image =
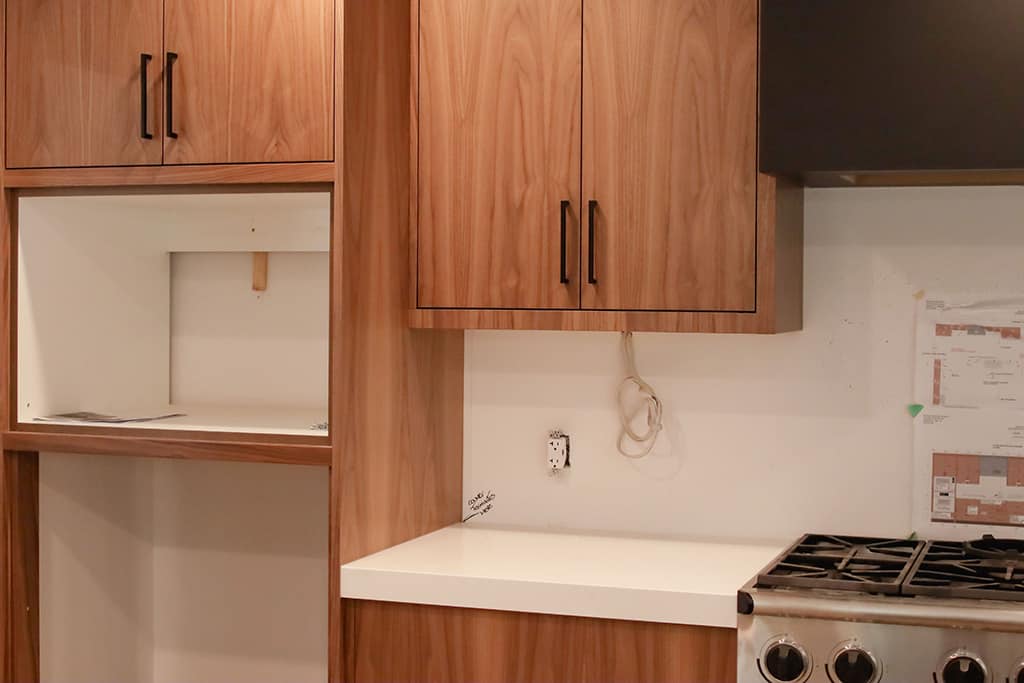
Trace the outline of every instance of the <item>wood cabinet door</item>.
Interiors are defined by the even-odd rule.
[[[610,310],[753,311],[755,307],[757,0],[587,0],[584,15],[584,200],[588,207],[583,234],[583,308]],[[588,219],[593,201],[593,227]]]
[[[582,0],[420,0],[418,83],[418,162],[417,305],[424,308],[579,308],[579,271],[582,18]]]
[[[289,162],[332,160],[333,156],[334,114],[333,75],[334,51],[334,0],[166,0],[165,34],[170,87],[166,100],[172,105],[168,118],[164,163],[171,164]]]
[[[8,0],[6,4],[7,39],[6,158],[8,167],[19,168],[160,164],[162,158],[160,85],[163,0]],[[146,61],[146,99],[142,98],[144,53],[153,57]]]

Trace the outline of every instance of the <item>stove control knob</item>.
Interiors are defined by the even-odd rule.
[[[981,658],[967,651],[959,650],[948,655],[941,667],[938,678],[941,683],[990,683],[990,679],[988,669]]]
[[[881,667],[873,654],[853,642],[842,646],[834,653],[832,664],[832,669],[837,683],[875,683],[880,679]]]
[[[1024,683],[1024,659],[1022,659],[1017,665],[1013,672],[1015,672],[1010,679],[1010,683]]]
[[[784,637],[769,642],[764,649],[762,655],[762,672],[767,680],[771,683],[800,683],[806,680],[812,669],[811,661],[805,650],[797,643]]]

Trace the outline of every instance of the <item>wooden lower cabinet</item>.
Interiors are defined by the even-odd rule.
[[[344,683],[736,683],[736,630],[665,624],[352,600],[343,600]]]

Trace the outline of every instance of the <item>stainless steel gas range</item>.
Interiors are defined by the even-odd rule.
[[[973,542],[920,541],[820,535],[806,535],[776,559],[738,593],[738,683],[1024,683],[1024,542],[987,537]]]

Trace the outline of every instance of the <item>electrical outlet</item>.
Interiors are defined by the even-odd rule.
[[[547,445],[548,457],[548,463],[552,474],[570,467],[570,436],[560,430],[552,430],[549,434]]]

